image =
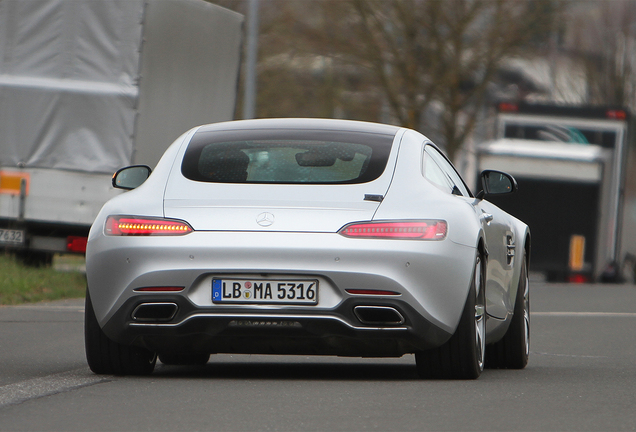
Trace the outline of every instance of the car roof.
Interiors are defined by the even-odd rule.
[[[277,118],[275,119],[238,120],[234,121],[210,124],[202,126],[197,130],[197,133],[213,132],[218,131],[273,129],[304,130],[328,130],[348,132],[370,133],[394,136],[401,128],[397,126],[375,123],[349,120],[329,119],[303,118]]]

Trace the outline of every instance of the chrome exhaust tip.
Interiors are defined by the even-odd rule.
[[[387,306],[354,306],[354,313],[360,322],[367,325],[394,326],[404,324],[405,320],[398,310],[393,307]]]
[[[169,321],[175,316],[178,310],[177,304],[170,302],[156,302],[154,303],[143,303],[137,306],[132,313],[132,319],[139,322]]]

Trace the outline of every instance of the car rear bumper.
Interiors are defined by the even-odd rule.
[[[285,352],[364,355],[398,355],[442,344],[454,332],[465,303],[474,266],[475,249],[449,241],[412,241],[349,239],[334,233],[195,232],[183,237],[114,237],[100,236],[89,242],[87,258],[87,274],[89,290],[99,324],[110,338],[121,343],[142,345],[159,351],[178,346],[212,352]],[[314,305],[282,305],[218,304],[211,299],[214,278],[299,279],[316,279],[319,286],[318,303]],[[357,306],[376,306],[393,309],[404,318],[399,324],[381,325],[361,321],[354,311]],[[175,315],[156,322],[134,320],[132,314],[139,304],[168,302],[178,306]],[[183,287],[179,293],[138,292],[141,287]],[[352,295],[350,289],[393,291],[395,295]],[[277,327],[281,322],[293,322],[291,327]]]
[[[438,346],[450,338],[451,334],[430,323],[406,302],[396,299],[370,299],[363,296],[347,299],[334,309],[327,311],[301,309],[273,310],[247,310],[243,308],[229,308],[221,310],[213,308],[200,308],[178,295],[164,295],[152,298],[143,295],[129,298],[104,327],[105,334],[121,344],[142,346],[156,352],[186,352],[323,355],[360,356],[398,356]],[[156,305],[176,305],[174,316],[160,316],[162,309],[157,307],[158,315],[149,319],[147,312],[142,319],[134,317],[140,306],[150,308]],[[360,312],[375,310],[383,311],[377,314]]]

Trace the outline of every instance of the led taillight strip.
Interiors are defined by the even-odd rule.
[[[406,239],[429,240],[443,240],[447,234],[447,225],[446,221],[440,220],[422,220],[418,221],[377,222],[359,222],[346,225],[338,233],[346,237],[357,238],[390,239]]]
[[[105,226],[105,234],[115,236],[148,236],[152,235],[159,236],[175,236],[188,234],[194,230],[188,224],[182,221],[166,219],[152,218],[145,218],[122,216],[108,216]]]

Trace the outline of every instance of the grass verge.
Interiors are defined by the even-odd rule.
[[[79,298],[84,297],[86,288],[86,279],[84,274],[78,271],[59,271],[52,267],[38,268],[24,266],[15,260],[13,256],[0,253],[0,305],[14,305],[24,303],[58,300],[68,298]]]

